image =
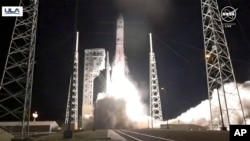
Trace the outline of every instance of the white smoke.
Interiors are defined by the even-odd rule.
[[[195,107],[193,107],[188,110],[184,113],[183,113],[175,119],[169,120],[169,123],[176,123],[178,120],[178,123],[189,124],[195,124],[203,126],[208,126],[210,122],[210,111],[209,100],[204,100],[199,104]],[[245,83],[238,83],[238,88],[241,99],[242,105],[244,112],[247,124],[250,124],[250,81],[246,81]],[[230,106],[235,108],[236,109],[241,109],[239,101],[238,102],[230,98],[231,94],[236,92],[235,86],[234,83],[226,83],[228,84],[224,84],[224,89],[226,93],[227,102]],[[213,109],[210,109],[214,112],[212,113],[217,113],[216,116],[219,116],[219,106],[218,99],[217,90],[213,90],[212,98],[211,102],[213,105]],[[229,120],[234,122],[232,123],[234,124],[242,124],[243,121],[242,116],[238,116],[241,114],[235,112],[230,115],[230,118],[234,118]],[[221,95],[220,96],[222,108],[223,109],[225,105],[225,101],[221,100],[225,98]],[[222,90],[220,87],[219,92],[220,94]]]

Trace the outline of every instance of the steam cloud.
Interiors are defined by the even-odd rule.
[[[126,103],[124,99],[116,99],[112,97],[107,97],[103,99],[97,101],[95,112],[96,112],[95,125],[96,123],[95,127],[98,129],[102,129],[127,128],[134,128],[134,124],[133,123],[128,117],[126,113]]]
[[[177,121],[181,123],[188,124],[195,124],[203,126],[208,126],[210,121],[210,112],[209,101],[207,100],[205,100],[195,107],[191,108],[184,113],[183,113],[175,119],[169,120],[170,123],[174,123]],[[242,104],[247,124],[250,124],[250,81],[246,81],[245,83],[238,83],[238,88],[241,99]],[[234,83],[228,83],[224,85],[227,99],[229,97],[230,93],[235,93],[236,90],[234,86]],[[234,115],[230,115],[230,118],[233,117],[234,124],[242,124],[243,119],[240,119],[240,117],[236,112]],[[216,89],[213,93],[212,98],[212,103],[216,104],[217,98],[217,92]],[[231,105],[238,106],[240,106],[239,103],[229,99],[227,102]],[[215,108],[210,110],[217,111],[218,111],[218,105],[219,107],[218,103]],[[240,109],[240,107],[235,107],[236,109]],[[223,98],[222,96],[221,100]],[[223,102],[222,105],[223,107]]]

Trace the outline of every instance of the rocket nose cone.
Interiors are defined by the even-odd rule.
[[[123,16],[120,14],[117,20],[117,25],[118,29],[119,27],[123,27],[124,25],[124,23]]]
[[[123,23],[123,15],[121,13],[118,18],[118,21],[122,21]]]
[[[120,13],[118,18],[120,19],[123,19],[123,15],[121,14]]]

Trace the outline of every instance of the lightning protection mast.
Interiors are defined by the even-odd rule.
[[[233,116],[238,115],[240,119],[244,119],[241,124],[245,124],[245,118],[243,110],[239,92],[235,78],[231,60],[227,43],[223,27],[217,2],[217,0],[201,0],[201,6],[203,29],[204,42],[205,56],[206,68],[208,91],[208,95],[210,107],[211,119],[210,127],[212,130],[220,127],[222,130],[226,130],[230,124],[237,124],[237,122]],[[226,92],[224,84],[229,82],[233,83],[234,88],[233,92]],[[234,104],[235,102],[238,105],[232,105],[232,100]],[[212,101],[212,93],[214,97]]]
[[[15,23],[12,35],[9,49],[1,81],[0,94],[0,119],[7,121],[14,121],[16,120],[21,121],[21,135],[17,137],[25,138],[28,137],[29,129],[30,114],[32,94],[33,78],[34,67],[35,61],[35,55],[36,33],[37,27],[38,5],[38,0],[20,0],[19,6],[23,7],[23,17],[17,17]]]
[[[157,72],[156,62],[155,55],[153,51],[152,39],[152,35],[153,34],[149,33],[150,45],[149,63],[150,71],[149,69],[150,73],[149,79],[150,77],[150,106],[149,111],[150,109],[151,124],[151,128],[154,128],[154,122],[161,121],[163,120],[162,113],[161,102],[159,88]]]
[[[72,129],[71,125],[73,125],[73,128],[74,130],[78,130],[78,77],[79,61],[78,48],[79,32],[76,32],[76,47],[74,55],[73,73],[73,76],[71,77],[68,96],[67,106],[66,111],[66,115],[65,122],[68,126],[68,131],[71,127]]]

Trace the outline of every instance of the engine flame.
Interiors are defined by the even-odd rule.
[[[125,76],[123,77],[119,77],[123,79],[117,79],[111,82],[110,87],[111,87],[110,89],[109,96],[113,97],[117,99],[124,99],[126,103],[126,112],[128,117],[132,120],[136,121],[138,120],[137,118],[142,116],[143,114],[143,107],[141,101],[140,103],[140,99],[138,91],[131,81],[126,77]],[[125,74],[120,74],[123,75]]]
[[[144,115],[145,117],[145,113],[143,111],[143,105],[141,101],[141,99],[139,95],[139,92],[128,76],[127,66],[125,62],[125,55],[122,55],[121,57],[120,53],[118,54],[116,54],[115,57],[113,64],[112,69],[111,81],[108,89],[109,91],[107,95],[116,99],[123,99],[126,103],[126,113],[130,120],[134,121],[139,122]]]

